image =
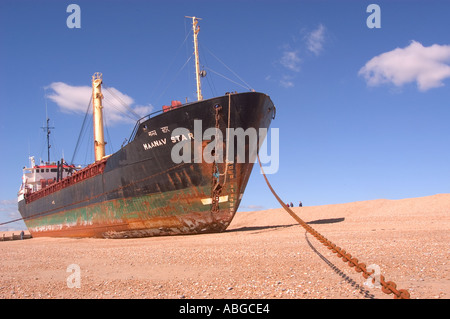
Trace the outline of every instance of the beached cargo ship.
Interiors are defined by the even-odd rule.
[[[62,161],[54,165],[47,163],[37,165],[33,161],[29,168],[24,168],[23,181],[18,196],[19,211],[32,236],[125,238],[161,235],[192,234],[223,231],[230,223],[238,207],[254,164],[249,153],[243,162],[239,155],[239,143],[233,143],[230,150],[230,129],[256,130],[268,128],[275,114],[275,107],[269,96],[259,92],[229,93],[222,96],[204,100],[201,94],[200,72],[196,53],[196,71],[198,101],[184,104],[175,100],[158,114],[144,117],[138,121],[128,143],[112,155],[105,155],[105,144],[103,136],[102,103],[102,75],[97,73],[92,76],[95,162],[81,170]],[[223,143],[215,143],[204,134],[209,127],[214,129],[224,138]],[[191,152],[190,156],[182,161],[174,160],[174,147]],[[195,53],[197,48],[198,21],[194,16],[193,23]],[[206,148],[213,161],[195,156],[204,153]],[[245,149],[248,153],[251,148],[249,139],[245,139]],[[226,155],[224,160],[216,160],[219,152]],[[208,149],[212,144],[216,147]]]

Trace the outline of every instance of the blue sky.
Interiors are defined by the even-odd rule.
[[[94,72],[102,72],[108,91],[140,114],[156,111],[173,99],[195,100],[194,67],[191,60],[183,67],[192,53],[191,21],[183,16],[200,16],[200,59],[209,73],[203,81],[203,96],[209,98],[230,91],[246,91],[241,81],[220,62],[224,63],[255,90],[270,95],[277,108],[277,115],[271,126],[280,130],[279,171],[267,177],[282,199],[297,205],[300,199],[306,206],[341,203],[382,198],[397,199],[448,193],[450,186],[450,42],[450,1],[203,1],[8,1],[0,0],[0,130],[1,142],[0,223],[18,217],[16,197],[21,181],[22,167],[29,164],[28,155],[46,160],[44,125],[46,102],[52,130],[52,159],[64,158],[71,160],[89,100],[85,93]],[[256,163],[239,211],[280,207],[265,184]],[[109,116],[107,153],[116,151],[133,130],[135,117],[125,112],[117,101]],[[81,28],[68,28],[66,22],[69,15],[66,10],[70,3],[79,4],[81,11]],[[368,4],[379,4],[382,28],[368,28],[366,21],[372,12],[366,12]],[[74,162],[83,165],[93,160],[87,134]],[[22,222],[0,226],[0,229],[19,229],[25,227]],[[235,81],[224,80],[217,72]]]

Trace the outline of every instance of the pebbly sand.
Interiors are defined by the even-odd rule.
[[[238,213],[226,232],[215,234],[116,240],[107,239],[38,238],[0,242],[0,299],[41,298],[179,298],[285,299],[337,298],[350,299],[392,299],[393,295],[385,295],[378,287],[371,287],[365,279],[310,235],[281,208],[263,211]],[[439,194],[434,196],[397,200],[376,200],[324,206],[292,208],[298,215],[320,233],[367,265],[375,264],[388,281],[394,281],[399,289],[407,289],[413,299],[448,299],[450,295],[449,253],[450,249],[450,194]],[[73,272],[71,264],[79,268],[79,272]],[[74,279],[79,274],[79,289]]]

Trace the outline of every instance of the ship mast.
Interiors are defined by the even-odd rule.
[[[48,161],[46,162],[50,163],[50,147],[51,149],[50,141],[50,137],[51,129],[54,129],[54,127],[50,127],[49,124],[50,119],[48,118],[47,105],[47,98],[46,100],[46,125],[45,127],[41,127],[45,132],[46,130],[47,142],[47,149]]]
[[[101,161],[105,155],[105,147],[103,126],[102,101],[103,96],[101,92],[102,77],[102,73],[96,72],[92,77],[92,81],[93,113],[94,137],[94,145],[95,161]]]
[[[197,97],[198,101],[204,100],[201,91],[201,85],[200,76],[202,75],[200,72],[199,60],[198,47],[198,34],[200,30],[200,28],[198,25],[198,20],[201,20],[201,18],[193,17],[186,16],[186,18],[192,18],[193,27],[194,47],[195,61],[196,77],[197,93]]]

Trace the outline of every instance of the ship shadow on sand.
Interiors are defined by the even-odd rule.
[[[247,226],[231,229],[226,230],[226,232],[236,232],[255,231],[270,230],[274,230],[292,227],[295,226],[299,226],[299,224],[295,223],[291,224],[285,225],[280,225],[258,226]],[[341,222],[345,220],[345,218],[332,218],[328,219],[320,219],[307,222],[305,223],[310,224],[330,224],[337,223]]]
[[[330,224],[342,222],[346,219],[343,216],[342,218],[338,218],[320,219],[312,221],[306,222],[308,224]]]

